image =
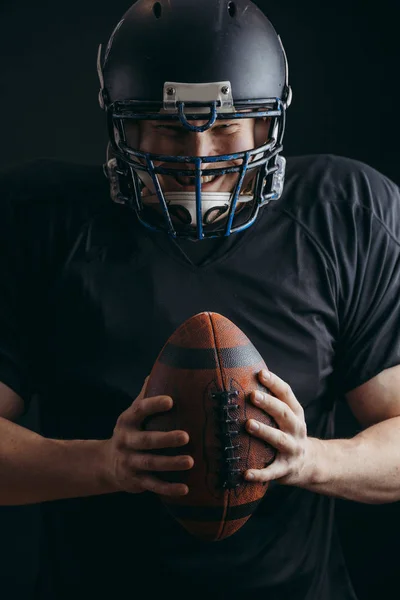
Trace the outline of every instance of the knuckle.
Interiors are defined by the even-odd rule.
[[[144,434],[141,434],[136,445],[137,449],[144,450],[149,450],[153,448],[152,440],[152,436],[147,433],[142,433]]]
[[[130,431],[125,431],[122,437],[123,445],[124,449],[136,449],[137,445],[137,436],[136,436]]]
[[[284,397],[288,399],[289,398],[293,395],[293,393],[292,389],[290,385],[286,383],[284,386],[283,393]]]
[[[140,468],[145,471],[149,471],[152,470],[153,466],[153,461],[152,457],[148,456],[142,456],[140,460]]]
[[[115,440],[115,447],[118,452],[120,452],[124,449],[124,445],[120,437],[117,437]]]
[[[113,432],[114,435],[117,435],[121,429],[122,430],[125,426],[125,420],[126,418],[123,412],[118,418],[114,427]]]
[[[289,417],[289,411],[285,408],[283,408],[281,412],[281,416],[284,421],[287,421]]]
[[[286,437],[285,433],[281,432],[279,432],[277,439],[277,443],[279,447],[284,447],[286,444]]]
[[[299,430],[300,434],[302,437],[306,437],[307,435],[307,427],[305,423],[306,422],[301,422],[300,425]]]
[[[124,424],[127,420],[129,412],[133,409],[132,408],[130,405],[130,407],[126,409],[126,410],[119,414],[117,421],[117,425],[119,425]]]
[[[261,400],[262,404],[266,406],[270,405],[270,398],[268,394],[269,393],[261,392],[262,395]]]
[[[130,456],[125,453],[120,453],[117,458],[119,467],[124,471],[130,471],[132,467],[131,462],[129,457]]]
[[[163,495],[172,495],[172,493],[171,486],[165,483],[160,483],[159,492]]]
[[[132,419],[136,420],[140,418],[142,413],[142,404],[141,400],[137,400],[132,404],[130,412],[131,416]]]
[[[120,430],[121,431],[116,431],[115,436],[115,446],[118,451],[121,451],[125,449],[127,445],[126,434],[125,432]]]
[[[153,479],[146,481],[146,489],[151,492],[156,493],[160,492],[159,491],[157,484]]]

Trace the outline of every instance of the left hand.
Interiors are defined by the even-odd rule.
[[[309,483],[314,461],[313,445],[307,435],[307,429],[304,414],[304,410],[296,398],[290,386],[276,375],[267,371],[260,371],[259,376],[260,383],[269,389],[273,396],[265,392],[253,391],[249,397],[252,402],[271,416],[276,422],[280,429],[273,428],[251,419],[247,421],[246,428],[252,435],[272,445],[278,451],[274,462],[264,469],[248,470],[245,475],[247,481],[256,482],[267,482],[278,479],[280,484],[300,486]],[[254,424],[258,425],[258,430],[251,429]]]

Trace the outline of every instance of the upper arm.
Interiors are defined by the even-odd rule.
[[[15,421],[23,414],[24,410],[24,403],[23,399],[4,383],[0,382],[0,417],[7,419],[11,421]]]
[[[400,416],[400,364],[383,371],[362,385],[346,393],[345,395],[350,408],[355,417],[363,427],[367,427],[379,422],[395,417]]]

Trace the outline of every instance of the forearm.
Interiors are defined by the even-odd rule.
[[[314,457],[314,462],[310,470],[309,483],[301,486],[318,493],[369,504],[389,503],[400,500],[400,417],[396,417],[369,427],[351,439],[345,440],[319,440],[309,437],[309,442],[313,448],[311,452]]]
[[[0,505],[16,505],[31,504],[60,499],[98,495],[113,492],[103,474],[103,441],[93,440],[75,440],[69,441],[48,439],[5,419],[0,418]]]

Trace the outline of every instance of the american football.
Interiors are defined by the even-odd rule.
[[[185,430],[190,436],[190,442],[184,447],[158,451],[164,454],[190,454],[194,460],[193,468],[184,472],[169,472],[162,475],[167,480],[185,483],[189,488],[189,494],[178,498],[159,496],[174,517],[191,534],[208,541],[219,541],[235,533],[251,516],[267,491],[268,484],[246,482],[243,475],[248,468],[263,468],[273,462],[276,452],[274,448],[250,435],[245,428],[246,421],[251,418],[276,427],[274,420],[251,403],[248,397],[253,389],[266,389],[258,382],[257,373],[266,366],[261,356],[245,334],[231,321],[217,313],[203,312],[188,319],[171,336],[160,353],[150,374],[145,392],[146,396],[168,395],[172,397],[174,404],[171,410],[151,416],[144,423],[144,429],[155,431]]]

